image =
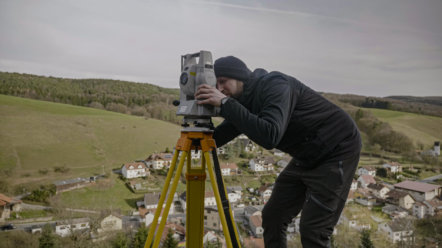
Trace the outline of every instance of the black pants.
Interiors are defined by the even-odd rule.
[[[266,204],[262,212],[264,235],[265,248],[282,248],[287,247],[286,231],[289,223],[302,211],[300,222],[300,227],[301,241],[304,248],[321,247],[330,247],[330,237],[344,207],[359,159],[359,153],[350,158],[342,161],[326,161],[312,169],[308,169],[302,168],[291,162],[281,173],[278,177],[274,186],[272,194],[269,200]]]

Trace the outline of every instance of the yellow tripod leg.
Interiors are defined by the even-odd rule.
[[[175,194],[176,190],[181,174],[185,159],[186,159],[188,153],[187,151],[183,151],[181,157],[180,162],[177,169],[172,185],[169,195],[169,197],[167,197],[167,200],[165,208],[163,211],[163,213],[157,233],[153,246],[155,248],[159,247],[159,244],[161,240],[162,234],[167,218],[170,208],[172,202]]]
[[[147,238],[144,248],[150,248],[155,232],[159,217],[161,213],[162,207],[164,203],[165,198],[166,198],[171,179],[176,166],[177,161],[179,154],[180,151],[176,149],[166,178],[164,185],[157,207],[154,217],[154,218],[149,229],[148,237]]]
[[[228,248],[232,248],[232,243],[229,231],[226,220],[226,217],[224,213],[219,192],[218,187],[214,173],[213,166],[211,162],[210,155],[208,151],[207,151],[203,153],[206,161],[211,183],[214,193],[218,209],[218,212],[221,219],[221,223],[223,228],[223,232],[226,239],[226,243]]]
[[[206,158],[202,157],[200,166],[194,166],[190,163],[187,164],[186,183],[187,184],[186,199],[186,247],[199,248],[203,248],[204,222],[204,206],[205,184],[206,175],[205,170],[205,159]]]

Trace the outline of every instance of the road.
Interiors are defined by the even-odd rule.
[[[429,183],[439,179],[442,179],[442,174],[438,174],[440,175],[437,175],[430,177],[420,180],[419,179],[420,182]]]

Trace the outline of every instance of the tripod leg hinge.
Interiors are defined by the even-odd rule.
[[[189,181],[205,181],[206,179],[206,174],[188,174],[187,172],[186,176],[186,180]]]

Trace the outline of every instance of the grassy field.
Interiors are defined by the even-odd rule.
[[[146,119],[139,117],[95,109],[8,96],[0,95],[0,170],[6,171],[11,184],[51,182],[62,179],[108,172],[113,168],[119,167],[124,163],[140,159],[144,159],[153,152],[163,150],[167,147],[172,148],[175,144],[180,134],[180,127],[169,123],[153,119]],[[55,173],[53,167],[65,167],[70,169],[67,173]]]
[[[395,111],[376,109],[371,109],[364,109],[370,111],[378,118],[382,121],[386,122],[390,124],[394,130],[402,133],[406,135],[414,141],[415,145],[419,143],[423,144],[427,150],[433,145],[434,141],[442,141],[442,118],[438,117],[408,113]]]

